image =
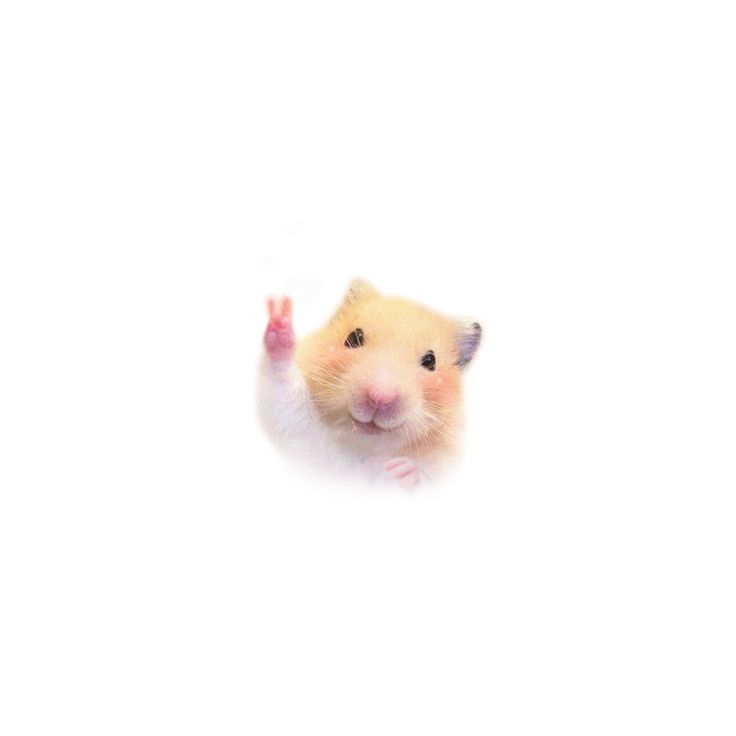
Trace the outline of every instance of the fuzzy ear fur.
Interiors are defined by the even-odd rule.
[[[349,305],[366,298],[370,296],[377,296],[378,292],[373,286],[363,279],[355,278],[350,283],[343,301],[343,306]]]
[[[355,278],[350,283],[344,297],[342,302],[333,315],[331,319],[333,321],[341,317],[351,306],[365,299],[380,295],[379,292],[370,284],[364,280],[359,278]]]
[[[481,340],[482,330],[481,326],[477,322],[469,323],[464,322],[461,325],[456,338],[458,358],[456,364],[461,367],[465,366],[471,361],[477,350]]]

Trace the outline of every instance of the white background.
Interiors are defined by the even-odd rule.
[[[734,25],[726,2],[508,3],[167,3],[4,2],[0,16],[0,730],[4,734],[733,734],[736,648],[734,580],[735,306],[733,257],[736,148]],[[254,375],[269,292],[292,294],[298,333],[320,325],[356,274],[380,287],[483,322],[485,343],[467,375],[468,433],[466,461],[448,486],[415,493],[377,493],[300,481],[262,435],[253,411]]]

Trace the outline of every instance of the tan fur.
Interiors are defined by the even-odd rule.
[[[438,460],[455,452],[461,421],[461,369],[457,365],[457,336],[462,324],[403,298],[385,297],[363,281],[353,281],[342,306],[324,328],[303,339],[297,346],[296,361],[305,378],[309,392],[321,416],[343,436],[344,441],[360,443],[365,448]],[[356,436],[354,423],[349,412],[351,396],[379,375],[387,375],[400,389],[405,406],[401,413],[405,423],[397,429],[374,437]],[[362,347],[350,349],[343,346],[347,335],[359,327],[364,331],[365,343]],[[427,350],[434,350],[437,370],[429,371],[419,363]]]

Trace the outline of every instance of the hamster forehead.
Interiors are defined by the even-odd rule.
[[[430,350],[434,351],[438,360],[443,359],[444,363],[451,362],[454,354],[454,340],[455,326],[452,321],[426,308],[400,298],[377,297],[349,307],[338,314],[330,331],[333,339],[342,343],[351,332],[359,328],[363,331],[364,346],[353,349],[357,352],[364,349],[383,348],[420,353],[418,357]]]

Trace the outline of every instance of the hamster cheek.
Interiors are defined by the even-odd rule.
[[[342,405],[343,401],[350,392],[351,377],[349,356],[345,355],[344,351],[338,350],[332,351],[327,347],[319,357],[317,376],[322,392],[330,402],[338,406]]]
[[[324,371],[329,374],[337,376],[345,373],[348,366],[347,356],[345,356],[344,352],[336,350],[332,345],[322,358],[322,363]]]
[[[314,354],[314,358],[321,371],[330,374],[342,373],[347,366],[347,358],[346,351],[336,346],[333,340],[325,339],[318,344]]]
[[[426,378],[423,387],[423,395],[426,400],[442,405],[448,405],[453,404],[458,391],[458,384],[457,377],[451,374],[438,372]]]

